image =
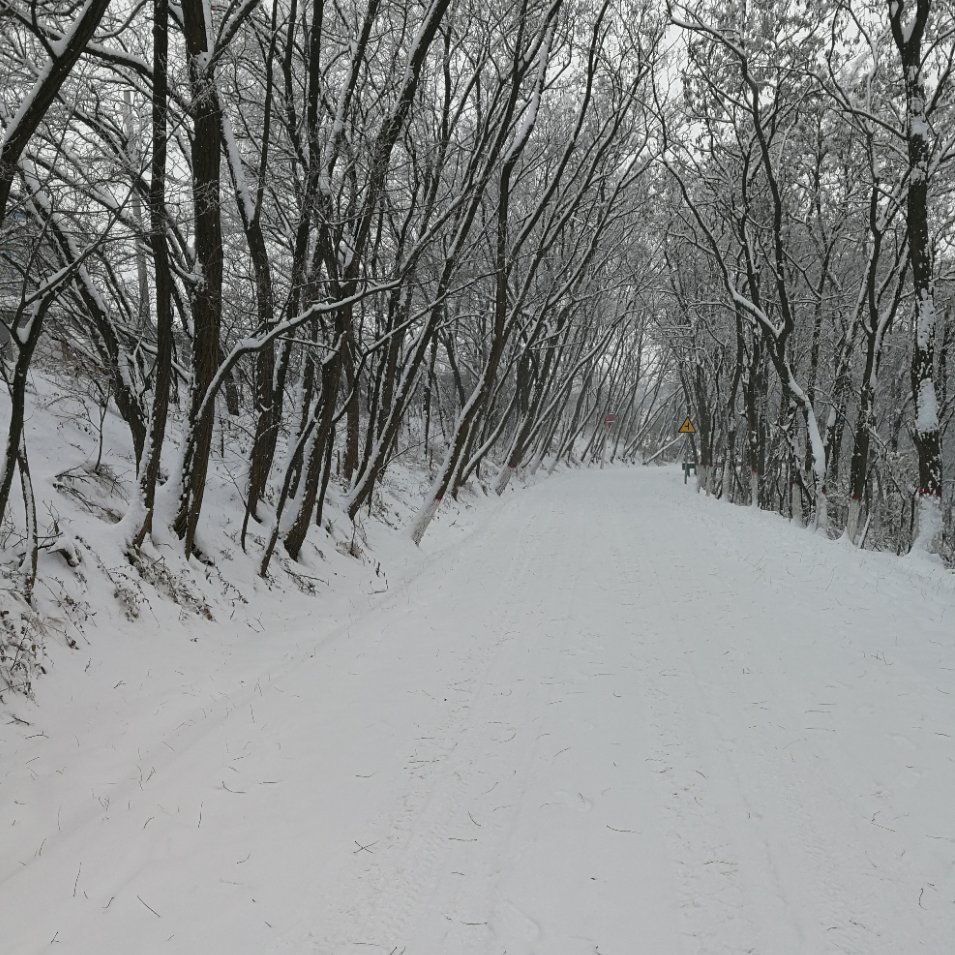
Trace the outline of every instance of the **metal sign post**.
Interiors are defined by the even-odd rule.
[[[684,444],[683,459],[684,484],[687,484],[690,472],[696,474],[696,468],[695,451],[691,460],[690,453],[692,446],[692,436],[696,430],[689,416],[686,416],[683,422],[679,428],[678,433],[686,435],[687,438]]]

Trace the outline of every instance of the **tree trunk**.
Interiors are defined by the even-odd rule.
[[[165,197],[167,154],[168,74],[168,36],[169,0],[154,0],[151,126],[152,150],[148,203],[150,218],[149,243],[153,259],[157,342],[153,387],[153,398],[147,430],[147,437],[138,477],[139,513],[133,515],[140,524],[132,540],[137,547],[151,530],[169,406],[169,398],[172,381],[173,325],[172,303],[173,287],[166,234]]]
[[[911,387],[915,403],[914,442],[918,459],[919,529],[913,548],[929,550],[935,546],[935,538],[941,530],[942,467],[938,405],[934,377],[934,352],[937,322],[932,255],[929,232],[928,195],[931,127],[928,123],[925,85],[922,70],[922,42],[931,7],[931,0],[915,0],[915,8],[908,23],[903,18],[910,3],[905,0],[890,0],[888,7],[892,32],[900,57],[906,96],[906,132],[908,157],[907,229],[915,297],[915,333],[911,367]]]
[[[182,486],[175,529],[184,542],[186,554],[195,550],[195,536],[204,494],[213,434],[215,400],[207,395],[218,368],[222,303],[223,258],[220,197],[220,144],[222,137],[222,117],[210,54],[212,45],[207,30],[204,0],[185,0],[183,7],[183,27],[189,63],[193,123],[192,166],[197,278],[190,291],[194,333],[188,433],[183,467]]]

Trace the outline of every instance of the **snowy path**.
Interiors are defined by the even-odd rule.
[[[299,955],[781,955],[949,953],[955,949],[955,585],[952,575],[820,541],[773,518],[698,498],[672,470],[612,470],[562,475],[510,496],[464,544],[432,556],[412,582],[369,604],[327,641],[314,640],[321,616],[300,623],[299,649],[265,669],[251,662],[129,699],[107,727],[89,707],[35,739],[25,730],[4,750],[0,794],[0,952],[6,953],[207,953]]]

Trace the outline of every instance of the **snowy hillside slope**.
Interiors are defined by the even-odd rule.
[[[741,955],[889,955],[951,952],[955,930],[955,576],[934,565],[860,552],[755,512],[697,496],[674,469],[611,469],[563,473],[494,504],[473,533],[446,546],[430,538],[383,593],[277,606],[255,640],[228,640],[233,624],[187,621],[181,639],[130,629],[111,656],[88,667],[73,653],[42,683],[56,707],[18,700],[1,728],[0,881],[2,955],[68,951],[77,955],[228,952],[234,955]]]
[[[299,562],[289,562],[280,549],[266,579],[259,577],[259,559],[270,528],[251,524],[245,553],[240,546],[247,436],[240,424],[223,415],[219,422],[199,540],[210,561],[184,560],[181,544],[170,532],[164,542],[158,531],[144,544],[134,565],[123,547],[124,534],[117,524],[126,515],[135,474],[128,429],[112,408],[103,415],[97,385],[80,374],[49,372],[32,376],[29,392],[27,434],[41,545],[39,571],[32,609],[21,599],[22,579],[16,571],[24,552],[24,508],[19,484],[13,487],[11,514],[0,530],[0,695],[32,690],[37,674],[66,659],[63,649],[73,648],[85,662],[125,651],[115,645],[115,634],[149,640],[155,634],[175,644],[191,639],[220,639],[224,625],[235,638],[258,640],[275,634],[274,616],[294,607],[300,615],[322,614],[329,601],[387,588],[389,570],[399,568],[412,547],[397,530],[407,524],[430,475],[401,460],[390,467],[387,485],[376,495],[372,514],[364,510],[354,526],[343,510],[341,490],[331,485],[322,528],[313,527]],[[464,491],[460,508],[449,507],[443,520],[453,535],[467,524],[471,491]],[[181,434],[175,417],[164,462],[174,461]],[[6,429],[9,404],[0,401],[0,429]]]

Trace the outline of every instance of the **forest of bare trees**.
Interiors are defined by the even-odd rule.
[[[409,532],[420,543],[441,503],[477,478],[502,494],[513,474],[585,462],[674,460],[683,450],[675,429],[690,414],[699,486],[729,502],[764,508],[856,545],[907,553],[913,546],[951,558],[955,403],[955,89],[955,8],[938,0],[832,0],[828,3],[631,0],[278,0],[0,1],[0,310],[4,376],[0,489],[5,566],[29,600],[43,549],[57,546],[31,482],[30,403],[36,375],[69,374],[95,381],[103,412],[123,419],[133,477],[116,534],[129,556],[174,533],[185,556],[212,561],[201,545],[208,476],[226,446],[241,457],[242,539],[264,577],[278,554],[296,561],[335,484],[352,519],[370,506],[396,455],[420,460],[429,482]]]

